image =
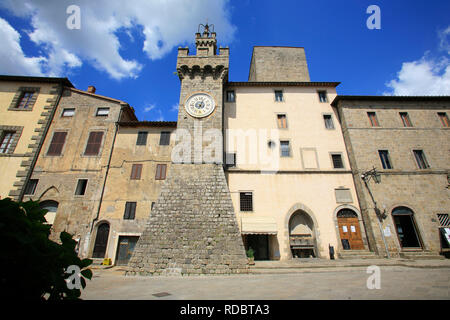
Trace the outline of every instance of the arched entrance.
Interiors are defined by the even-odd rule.
[[[48,210],[49,211],[45,214],[45,218],[47,222],[47,224],[53,225],[58,207],[58,202],[57,202],[53,200],[46,200],[41,202],[40,201],[39,207],[42,209]]]
[[[308,214],[302,210],[298,210],[291,215],[289,222],[289,240],[291,252],[293,258],[302,258],[317,257],[316,239],[315,235],[314,226],[314,222]]]
[[[345,208],[338,211],[337,216],[337,220],[339,229],[339,233],[343,249],[346,250],[363,250],[364,248],[363,240],[362,239],[358,216],[352,209]]]
[[[94,248],[92,257],[95,258],[104,258],[105,256],[107,245],[109,235],[109,231],[110,227],[108,223],[104,222],[99,225],[97,229],[97,233]]]
[[[416,224],[414,220],[414,214],[412,210],[406,207],[398,207],[392,210],[392,214],[399,242],[402,248],[416,248],[421,249],[422,247],[420,240],[419,233]]]

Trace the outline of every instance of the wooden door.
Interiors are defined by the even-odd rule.
[[[338,223],[341,241],[345,250],[363,250],[364,248],[358,218],[356,217],[338,217]]]
[[[105,256],[108,241],[109,233],[109,226],[107,223],[103,223],[98,227],[96,239],[93,252],[93,258],[104,258]]]

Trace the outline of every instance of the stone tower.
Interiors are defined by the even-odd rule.
[[[223,133],[223,85],[227,80],[229,61],[229,48],[220,48],[217,56],[217,42],[215,32],[210,32],[210,26],[206,25],[203,33],[196,33],[196,55],[190,56],[188,48],[179,48],[178,53],[177,70],[181,83],[181,88],[176,139],[190,142],[180,154],[184,156],[182,161],[172,158],[172,164],[158,199],[152,211],[145,230],[139,239],[129,263],[130,270],[128,274],[152,275],[157,274],[223,274],[247,272],[247,261],[231,198],[222,167],[222,139],[218,142],[214,160],[207,160],[201,149],[211,143],[203,142],[203,133],[208,131]]]

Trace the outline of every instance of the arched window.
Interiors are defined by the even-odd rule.
[[[415,223],[414,216],[414,212],[410,209],[406,207],[402,206],[394,209],[392,212],[393,219],[396,227],[396,230],[400,244],[402,248],[423,248],[419,239],[419,234]]]
[[[45,200],[47,201],[42,201],[39,206],[40,206],[41,209],[49,210],[48,211],[45,215],[45,217],[47,221],[48,224],[53,225],[58,207],[58,202],[51,200]]]

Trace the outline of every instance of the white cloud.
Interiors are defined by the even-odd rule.
[[[66,12],[68,6],[75,3],[71,0],[2,0],[0,5],[10,10],[14,15],[29,18],[33,30],[26,32],[31,40],[39,46],[45,57],[35,57],[41,62],[39,71],[44,74],[51,75],[61,75],[66,68],[71,69],[81,66],[82,62],[87,61],[98,69],[107,73],[113,78],[118,79],[138,76],[145,60],[140,61],[124,57],[124,52],[116,32],[124,32],[134,44],[141,46],[142,51],[149,59],[159,59],[172,50],[175,46],[193,42],[195,32],[199,23],[203,23],[207,19],[213,23],[222,43],[226,43],[232,40],[235,27],[231,25],[226,8],[228,0],[169,0],[165,1],[153,0],[129,0],[125,2],[121,0],[82,0],[76,1],[81,13],[81,28],[71,30],[66,27],[66,21],[69,16]],[[136,43],[131,33],[143,31],[144,40],[143,44]],[[4,73],[5,65],[0,61],[0,72]],[[24,73],[19,69],[13,73]]]
[[[156,106],[153,104],[150,105],[144,108],[144,112],[149,112],[155,108]]]
[[[386,85],[391,91],[385,92],[384,95],[450,95],[450,62],[449,58],[450,52],[450,47],[448,39],[450,32],[450,25],[447,29],[438,33],[440,40],[440,50],[444,52],[442,56],[437,58],[430,57],[428,52],[420,59],[415,61],[403,63],[401,69],[397,74],[396,78],[388,82]]]
[[[179,109],[179,104],[177,103],[173,105],[170,109],[171,112],[177,112]]]
[[[26,57],[20,45],[20,34],[5,20],[0,17],[0,66],[2,74],[24,74],[38,76],[42,76],[41,67],[48,60],[44,57]]]

